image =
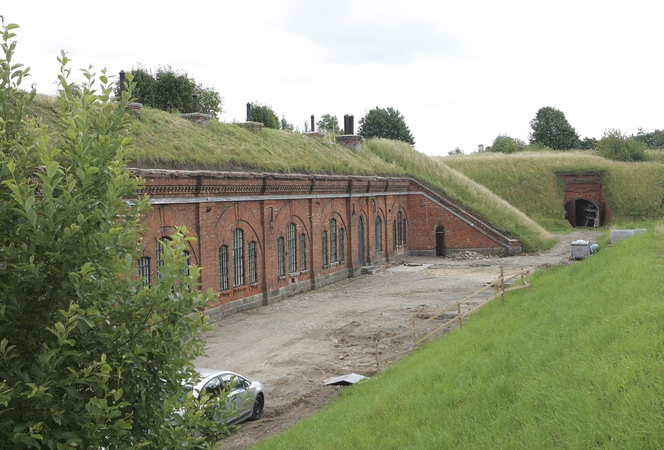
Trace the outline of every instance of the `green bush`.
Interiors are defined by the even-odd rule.
[[[11,61],[16,43],[13,24],[3,25],[2,48],[4,55],[0,62],[0,180],[0,432],[2,448],[207,448],[206,436],[213,442],[227,431],[223,421],[204,420],[205,429],[191,427],[208,407],[174,416],[192,397],[185,398],[182,382],[193,376],[193,360],[203,353],[204,343],[198,336],[207,326],[202,311],[213,295],[197,290],[200,268],[191,266],[184,276],[189,239],[177,231],[165,246],[158,284],[148,285],[137,273],[136,261],[141,253],[141,219],[150,207],[147,198],[136,198],[142,183],[125,168],[130,118],[126,111],[133,85],[115,103],[105,71],[99,77],[85,69],[86,82],[74,90],[68,81],[68,57],[61,52],[57,122],[50,128],[24,115],[36,93],[21,91],[20,84],[28,70]]]
[[[256,101],[251,103],[251,113],[252,121],[257,122],[263,123],[266,128],[280,129],[280,121],[277,115],[272,107],[262,103]]]
[[[223,99],[217,91],[209,87],[205,87],[198,83],[184,71],[177,71],[168,66],[164,67],[160,66],[154,74],[140,64],[130,70],[131,80],[137,86],[133,93],[135,101],[145,106],[159,109],[170,112],[192,113],[193,94],[198,94],[198,112],[210,115],[217,119],[222,112]],[[116,98],[120,96],[119,80],[115,87]]]
[[[525,150],[526,145],[525,142],[517,138],[514,138],[503,134],[499,134],[494,140],[491,146],[487,148],[487,151],[492,152],[513,153]]]
[[[605,132],[604,136],[597,144],[596,149],[599,155],[608,159],[619,161],[643,161],[645,158],[646,143],[640,141],[622,134],[619,129],[613,129]]]

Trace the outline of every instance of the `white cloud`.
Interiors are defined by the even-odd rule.
[[[74,67],[108,68],[113,74],[141,63],[150,69],[162,65],[185,71],[205,85],[217,88],[225,99],[225,120],[243,120],[247,101],[258,100],[270,105],[301,129],[311,114],[355,115],[356,124],[369,108],[391,106],[403,113],[421,152],[443,155],[457,147],[469,152],[489,143],[501,132],[526,140],[530,131],[529,122],[540,107],[552,106],[562,110],[581,136],[600,137],[606,128],[621,128],[624,133],[635,133],[639,125],[647,129],[663,128],[661,106],[664,94],[660,86],[660,19],[664,5],[642,0],[629,2],[564,0],[553,3],[512,0],[501,2],[473,0],[463,2],[414,0],[410,2],[357,0],[328,3],[297,0],[238,2],[202,0],[189,4],[172,4],[148,0],[124,3],[78,0],[63,3],[42,0],[29,2],[10,2],[2,8],[6,22],[20,23],[16,61],[29,65],[40,92],[53,92],[58,69],[56,58],[62,48],[69,52]]]

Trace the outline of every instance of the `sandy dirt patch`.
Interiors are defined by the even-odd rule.
[[[223,441],[224,449],[245,449],[268,437],[279,433],[324,407],[343,387],[323,385],[323,381],[332,377],[353,373],[369,376],[376,374],[375,341],[398,335],[412,328],[413,320],[418,323],[497,279],[502,265],[506,274],[513,273],[522,268],[532,270],[544,266],[570,262],[571,242],[578,239],[593,241],[599,237],[598,232],[584,230],[557,237],[560,241],[553,249],[537,254],[506,257],[478,257],[470,253],[466,259],[438,257],[404,257],[393,263],[377,267],[376,273],[342,281],[318,290],[297,295],[274,304],[230,316],[214,324],[214,329],[204,335],[208,345],[207,356],[196,360],[196,366],[232,370],[262,382],[266,388],[266,400],[263,418],[256,422],[248,422]],[[398,340],[382,350],[386,356],[398,353],[412,346],[413,339]],[[491,296],[494,290],[489,289],[473,303],[478,304]]]

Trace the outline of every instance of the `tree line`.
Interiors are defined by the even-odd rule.
[[[609,159],[621,161],[641,161],[645,159],[645,148],[664,148],[664,130],[658,130],[649,133],[639,127],[639,133],[635,136],[629,136],[616,129],[607,130],[601,139],[586,137],[582,139],[575,129],[568,121],[562,111],[552,107],[543,107],[538,110],[535,117],[530,121],[532,130],[528,144],[522,140],[501,133],[485,151],[509,153],[524,151],[556,150],[563,151],[575,149],[588,150],[596,150],[598,154]],[[450,155],[458,152],[453,150]]]

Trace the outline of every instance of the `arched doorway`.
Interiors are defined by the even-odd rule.
[[[598,227],[602,225],[602,219],[599,208],[593,201],[582,198],[579,198],[569,201],[566,205],[567,220],[575,227]]]
[[[435,231],[436,247],[436,256],[445,256],[445,228],[441,225],[437,226]]]
[[[358,229],[358,253],[360,267],[365,265],[364,248],[364,222],[362,217],[360,216],[359,220]]]

